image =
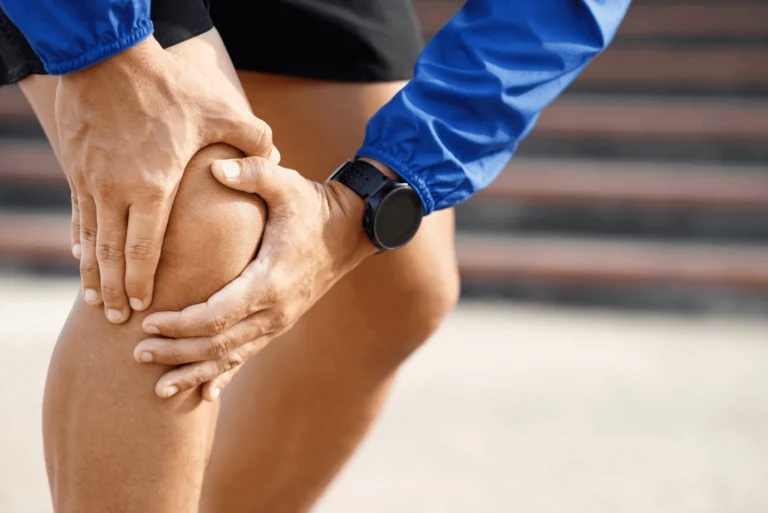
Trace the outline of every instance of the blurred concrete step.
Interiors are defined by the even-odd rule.
[[[696,207],[656,206],[649,208],[628,204],[583,204],[482,201],[473,199],[458,206],[456,210],[456,226],[460,233],[503,235],[511,237],[528,234],[538,234],[554,236],[599,237],[629,237],[639,240],[661,240],[673,242],[686,241],[713,244],[768,244],[768,207],[759,209],[730,209],[722,208],[715,210]]]
[[[28,186],[47,186],[66,185],[66,179],[52,149],[46,140],[26,140],[0,139],[0,186],[4,184],[16,184]]]
[[[714,98],[627,97],[613,97],[601,95],[566,95],[544,110],[531,137],[545,137],[551,139],[574,139],[581,140],[595,138],[605,141],[636,139],[675,141],[695,141],[698,145],[716,141],[746,142],[763,146],[768,135],[768,102],[756,100],[745,100]]]
[[[555,160],[514,158],[505,170],[490,187],[477,195],[477,199],[510,202],[525,202],[529,204],[603,205],[626,205],[647,207],[705,207],[713,209],[728,208],[768,208],[768,172],[761,166],[692,165],[646,162]]]
[[[604,236],[626,235],[643,239],[692,240],[715,243],[768,242],[768,171],[765,167],[709,164],[674,164],[661,162],[589,161],[569,159],[528,159],[517,157],[489,188],[457,208],[457,227],[461,230],[473,233],[504,233],[512,236],[523,233],[535,233]]]
[[[64,215],[56,214],[24,214],[0,212],[0,258],[18,260],[22,262],[34,262],[71,263],[74,267],[76,263],[70,249],[70,218]]]
[[[768,88],[768,47],[734,47],[691,45],[670,47],[661,43],[628,46],[617,43],[593,61],[574,82],[574,89],[598,88],[606,90],[610,88],[640,90],[644,88],[651,90],[706,90],[711,91],[725,89],[738,91],[767,92]]]
[[[461,235],[457,242],[460,269],[464,280],[503,282],[521,280],[560,284],[584,283],[617,286],[640,284],[689,284],[768,292],[768,247],[727,247],[706,245],[642,243],[628,240],[590,240],[566,238],[521,237],[505,238]],[[69,248],[69,219],[63,215],[27,215],[0,213],[0,259],[11,259],[23,262],[48,262],[76,266]]]
[[[461,235],[456,243],[463,280],[495,283],[522,281],[562,285],[586,284],[617,287],[639,285],[661,285],[678,284],[768,292],[768,247],[728,247],[709,245],[645,243],[628,240],[589,240],[568,238],[524,237],[505,238]]]
[[[0,123],[7,124],[38,123],[34,117],[34,112],[19,88],[16,86],[5,86],[0,88]]]

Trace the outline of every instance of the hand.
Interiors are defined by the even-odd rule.
[[[55,110],[63,165],[72,189],[72,251],[79,260],[85,301],[93,306],[103,303],[108,320],[117,323],[127,321],[132,310],[145,310],[152,302],[154,277],[170,211],[184,168],[198,150],[215,142],[225,142],[251,155],[269,156],[273,149],[270,127],[251,114],[247,106],[235,106],[200,74],[186,68],[183,62],[151,39],[89,68],[61,77],[57,90]]]
[[[365,202],[347,187],[337,182],[321,184],[307,180],[295,171],[283,168],[265,158],[252,157],[242,159],[213,162],[212,169],[217,180],[231,188],[259,194],[267,205],[267,220],[260,248],[256,257],[241,275],[204,303],[191,306],[179,312],[158,312],[150,315],[142,322],[145,333],[172,338],[149,338],[139,343],[133,352],[137,362],[173,365],[187,364],[170,371],[159,379],[155,393],[162,398],[204,384],[202,392],[205,400],[215,400],[221,390],[231,379],[239,365],[255,354],[273,338],[289,329],[335,282],[376,250],[361,227]]]

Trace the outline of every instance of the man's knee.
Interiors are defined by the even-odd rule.
[[[365,329],[376,359],[386,366],[398,365],[417,349],[431,338],[441,325],[457,303],[460,289],[458,271],[455,262],[450,256],[437,258],[432,263],[438,271],[439,279],[425,278],[399,281],[393,278],[384,290],[378,300],[371,304],[367,304],[363,313]]]
[[[406,331],[404,338],[407,343],[416,346],[423,344],[436,332],[458,301],[460,290],[458,270],[453,268],[444,272],[444,279],[438,282],[429,284],[420,283],[418,287],[408,291],[407,295],[404,299],[404,307],[401,313]]]
[[[216,144],[205,148],[196,154],[187,167],[172,208],[155,282],[155,299],[152,310],[181,308],[206,300],[215,292],[234,279],[252,259],[262,234],[266,216],[263,201],[257,196],[227,188],[215,180],[210,171],[210,165],[214,160],[241,157],[240,152],[226,145]]]

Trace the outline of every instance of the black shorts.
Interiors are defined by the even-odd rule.
[[[375,82],[412,79],[413,66],[423,44],[411,0],[151,0],[151,17],[155,27],[154,37],[166,48],[203,33],[215,26],[220,33],[236,68],[242,70],[347,82]],[[14,83],[32,74],[46,74],[43,65],[19,30],[0,9],[0,85]]]

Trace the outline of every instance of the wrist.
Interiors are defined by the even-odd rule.
[[[340,245],[344,261],[351,262],[353,267],[365,258],[376,253],[377,249],[369,238],[363,227],[363,219],[366,206],[366,202],[356,193],[342,183],[331,181],[326,184],[331,202],[329,222],[343,226],[340,237]]]
[[[337,190],[338,196],[357,207],[351,217],[358,220],[357,233],[362,232],[376,251],[389,251],[401,248],[409,242],[416,234],[423,218],[423,204],[415,190],[386,165],[373,159],[364,157],[351,161],[347,161],[337,168],[325,183],[337,182],[343,186]]]

